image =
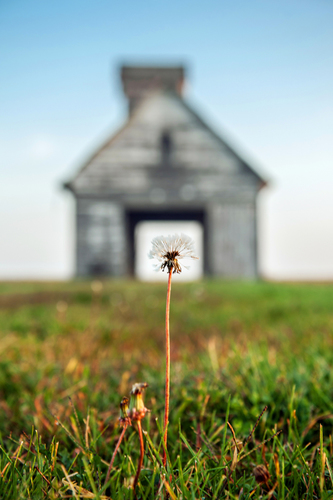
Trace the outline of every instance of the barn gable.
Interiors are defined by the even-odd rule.
[[[200,118],[185,101],[182,95],[184,72],[182,67],[167,68],[123,67],[122,72],[123,87],[129,103],[129,117],[125,125],[89,158],[72,180],[65,185],[76,197],[77,259],[77,276],[96,274],[124,276],[132,274],[135,254],[134,234],[137,223],[146,220],[166,220],[197,221],[202,225],[204,237],[204,270],[206,274],[234,277],[244,277],[253,278],[257,276],[257,217],[256,200],[258,192],[265,182],[239,155]]]
[[[240,176],[252,177],[252,182],[264,182],[244,160],[203,122],[201,118],[175,93],[170,91],[156,91],[148,95],[137,107],[123,128],[113,136],[89,159],[69,185],[76,194],[102,189],[111,193],[125,191],[132,188],[139,191],[149,189],[149,178],[152,174],[152,169],[168,168],[167,175],[174,175],[175,183],[181,171],[185,174],[195,171],[197,175],[219,174],[226,177],[234,176],[239,181]]]

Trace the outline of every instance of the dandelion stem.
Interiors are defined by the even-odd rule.
[[[105,480],[105,484],[107,484],[109,480],[110,475],[113,465],[116,455],[127,428],[127,427],[126,423],[123,428],[121,433],[114,451],[112,456]]]
[[[169,411],[170,389],[170,332],[169,325],[170,305],[171,287],[172,271],[172,267],[169,271],[168,286],[167,290],[166,309],[166,323],[165,327],[166,337],[166,374],[165,397],[165,403],[164,426],[164,440],[165,446],[163,456],[163,465],[166,466],[167,454],[166,456],[167,442],[167,430],[169,418]]]
[[[142,431],[141,420],[138,420],[137,423],[138,430],[140,442],[140,456],[137,470],[133,485],[134,494],[136,489],[136,488],[141,470],[143,461],[144,453],[144,445]]]

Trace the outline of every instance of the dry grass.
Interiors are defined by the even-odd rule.
[[[149,382],[145,402],[151,413],[143,422],[146,435],[146,454],[139,487],[139,498],[154,498],[158,491],[161,498],[195,498],[230,498],[333,498],[333,478],[331,474],[333,399],[333,286],[260,283],[232,283],[217,281],[178,285],[175,278],[171,307],[172,367],[169,441],[170,465],[165,478],[158,458],[161,451],[161,437],[158,425],[162,420],[164,401],[164,326],[165,286],[130,282],[106,282],[101,294],[93,294],[90,282],[0,284],[0,353],[0,407],[2,414],[0,425],[3,454],[0,466],[3,478],[0,492],[3,498],[43,498],[43,489],[50,498],[62,498],[74,491],[77,498],[83,498],[79,485],[95,497],[131,498],[131,490],[125,487],[134,475],[139,449],[135,428],[128,430],[111,475],[111,484],[103,491],[104,477],[120,431],[117,422],[119,402],[135,381]],[[253,450],[249,456],[235,455],[234,436],[225,424],[230,396],[229,419],[237,439],[244,440],[265,405],[268,409],[243,454]],[[258,486],[251,471],[256,464],[265,464],[270,474],[269,484]],[[281,434],[263,445],[259,444],[280,429]],[[79,423],[75,418],[69,396],[77,409]],[[320,444],[320,424],[324,432]]]

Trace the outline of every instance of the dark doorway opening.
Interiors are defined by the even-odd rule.
[[[204,259],[203,269],[205,274],[208,274],[207,249],[207,232],[205,211],[201,209],[186,210],[182,209],[156,210],[145,210],[141,211],[128,209],[126,213],[127,217],[128,243],[129,241],[128,257],[129,261],[128,264],[128,268],[131,276],[134,276],[135,250],[135,227],[139,222],[148,221],[197,221],[202,225],[203,229]]]

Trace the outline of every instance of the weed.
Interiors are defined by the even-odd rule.
[[[164,330],[160,320],[165,306],[165,285],[112,280],[104,282],[99,295],[91,289],[91,282],[2,284],[0,288],[0,350],[2,357],[0,365],[0,498],[9,499],[75,498],[128,499],[133,497],[133,484],[141,454],[136,427],[129,425],[114,460],[109,480],[105,485],[111,455],[119,439],[118,407],[120,398],[136,380],[146,380],[149,385],[145,403],[153,411],[146,415],[143,433],[144,453],[137,489],[137,498],[218,499],[329,499],[333,498],[332,445],[333,417],[333,285],[323,285],[226,282],[215,280],[177,285],[173,290],[171,359],[172,393],[168,431],[167,464],[163,466],[164,375],[160,373],[164,350]],[[255,480],[258,466],[264,473],[265,482]],[[252,435],[249,435],[265,405],[267,408]],[[58,311],[57,304],[61,300],[67,303],[66,311]],[[91,300],[81,301],[84,294],[91,296]]]

